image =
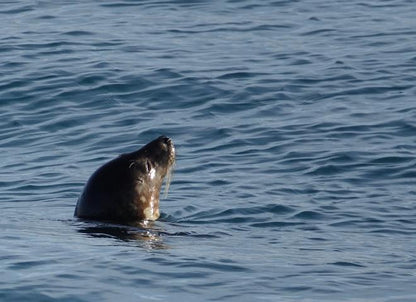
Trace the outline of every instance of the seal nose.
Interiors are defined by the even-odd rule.
[[[169,137],[165,136],[161,136],[157,139],[160,141],[169,145],[170,143],[171,145],[172,141]]]

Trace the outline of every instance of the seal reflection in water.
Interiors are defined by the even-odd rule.
[[[128,154],[123,154],[107,163],[94,172],[86,184],[82,194],[78,200],[75,211],[75,216],[94,220],[111,221],[124,224],[133,224],[145,220],[149,220],[153,221],[159,218],[160,214],[159,209],[159,200],[160,190],[165,176],[167,175],[166,191],[168,189],[170,178],[170,173],[175,160],[175,150],[172,139],[162,136],[149,143],[139,150]]]

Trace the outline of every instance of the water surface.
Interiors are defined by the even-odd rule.
[[[0,223],[3,231],[0,236],[0,300],[5,301],[296,301],[415,301],[416,146],[416,69],[414,1],[376,1],[136,1],[40,1],[18,0],[0,3],[0,154]],[[162,218],[145,229],[78,220],[72,217],[76,201],[88,177],[101,165],[121,153],[134,151],[161,134],[172,137],[177,147],[177,164],[168,196],[161,201]]]

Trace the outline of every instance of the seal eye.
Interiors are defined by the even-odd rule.
[[[148,174],[150,172],[152,168],[152,165],[149,159],[148,161],[147,159],[146,164],[146,170]]]

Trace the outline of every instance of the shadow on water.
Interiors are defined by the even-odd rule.
[[[83,224],[79,226],[77,230],[80,233],[88,235],[95,238],[111,238],[127,242],[134,241],[141,244],[139,245],[147,249],[156,250],[170,249],[168,245],[164,243],[161,235],[164,231],[155,226],[153,222],[141,222],[134,226],[114,224],[105,222],[100,222],[88,220],[77,220]]]
[[[202,239],[207,239],[220,238],[226,236],[230,236],[230,234],[225,232],[201,232],[193,230],[191,231],[183,231],[187,226],[181,224],[180,226],[173,222],[171,217],[164,217],[167,219],[162,221],[169,225],[163,224],[170,230],[167,230],[162,226],[160,222],[139,222],[133,225],[126,225],[109,222],[102,222],[98,221],[81,219],[77,218],[73,223],[79,233],[85,234],[93,238],[108,238],[126,242],[135,242],[141,247],[150,250],[164,250],[172,248],[165,242],[167,238],[190,237]],[[175,231],[178,227],[182,230]]]

